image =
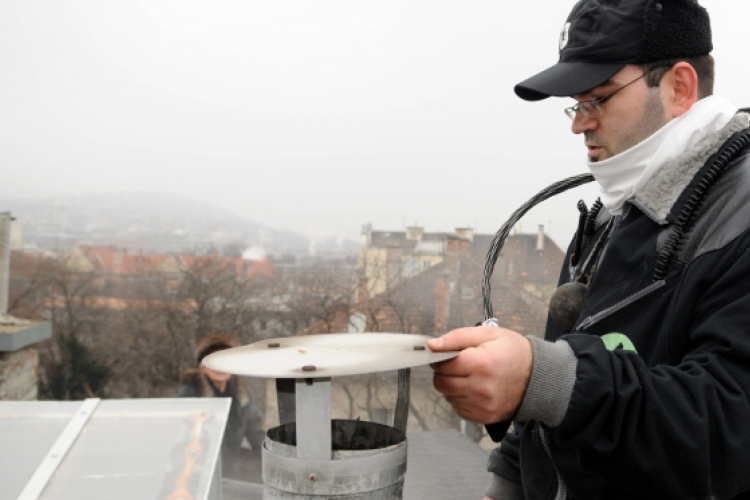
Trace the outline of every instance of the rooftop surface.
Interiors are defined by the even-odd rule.
[[[0,402],[0,440],[12,453],[0,454],[0,500],[16,499],[24,488],[37,485],[43,499],[155,498],[167,498],[179,491],[190,492],[192,498],[219,498],[212,486],[220,438],[228,410],[228,401],[218,398],[184,399],[86,400],[86,404],[96,404],[71,435],[71,424],[82,419],[83,402]],[[491,477],[486,470],[487,452],[455,430],[408,433],[407,467],[403,500],[476,500],[482,497]],[[259,500],[263,498],[263,485],[223,480],[223,500]],[[51,460],[61,462],[49,470],[48,480],[37,475]],[[70,437],[69,449],[60,450],[61,438]],[[191,455],[188,450],[199,450],[199,455]],[[202,447],[195,448],[198,435]]]

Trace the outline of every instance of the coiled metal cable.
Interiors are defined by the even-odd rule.
[[[710,189],[728,165],[736,156],[750,145],[750,131],[741,135],[728,146],[700,180],[674,223],[674,228],[659,256],[654,275],[654,282],[663,280],[669,269],[669,263],[677,252],[686,232],[693,221],[698,210],[705,199]],[[485,260],[482,283],[482,293],[485,324],[497,325],[491,300],[491,279],[497,259],[512,228],[529,210],[544,200],[573,188],[594,181],[592,174],[580,174],[555,183],[542,190],[516,210],[496,234],[489,247]],[[584,234],[592,234],[596,218],[602,207],[602,202],[598,199],[590,211]]]
[[[532,208],[544,200],[573,188],[593,181],[594,177],[588,173],[571,177],[555,183],[542,190],[516,210],[495,235],[489,247],[485,260],[482,285],[483,306],[485,322],[493,318],[494,314],[491,298],[491,279],[495,265],[504,244],[513,226]]]

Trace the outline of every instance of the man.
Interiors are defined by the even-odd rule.
[[[568,299],[553,298],[544,341],[492,326],[459,329],[429,343],[432,350],[463,350],[456,359],[435,365],[434,383],[462,418],[486,424],[490,435],[503,444],[491,454],[488,468],[494,475],[486,497],[497,500],[516,499],[750,498],[750,202],[750,116],[713,94],[712,42],[708,14],[695,0],[581,0],[575,5],[562,31],[559,63],[516,86],[515,92],[526,101],[553,96],[573,97],[576,102],[565,111],[572,120],[572,132],[582,135],[588,151],[588,164],[601,189],[604,209],[593,208],[568,254],[561,276],[559,293],[577,292],[582,304],[577,310]]]

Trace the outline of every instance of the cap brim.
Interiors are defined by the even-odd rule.
[[[514,89],[517,95],[521,98],[528,101],[538,101],[552,96],[565,97],[584,93],[591,89],[604,83],[627,65],[626,63],[604,64],[581,62],[561,62],[516,85]]]

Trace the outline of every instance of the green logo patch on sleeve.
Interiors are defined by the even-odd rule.
[[[604,343],[606,348],[610,351],[620,350],[624,350],[633,352],[637,354],[637,350],[632,342],[628,337],[623,334],[619,333],[611,333],[600,337]]]

